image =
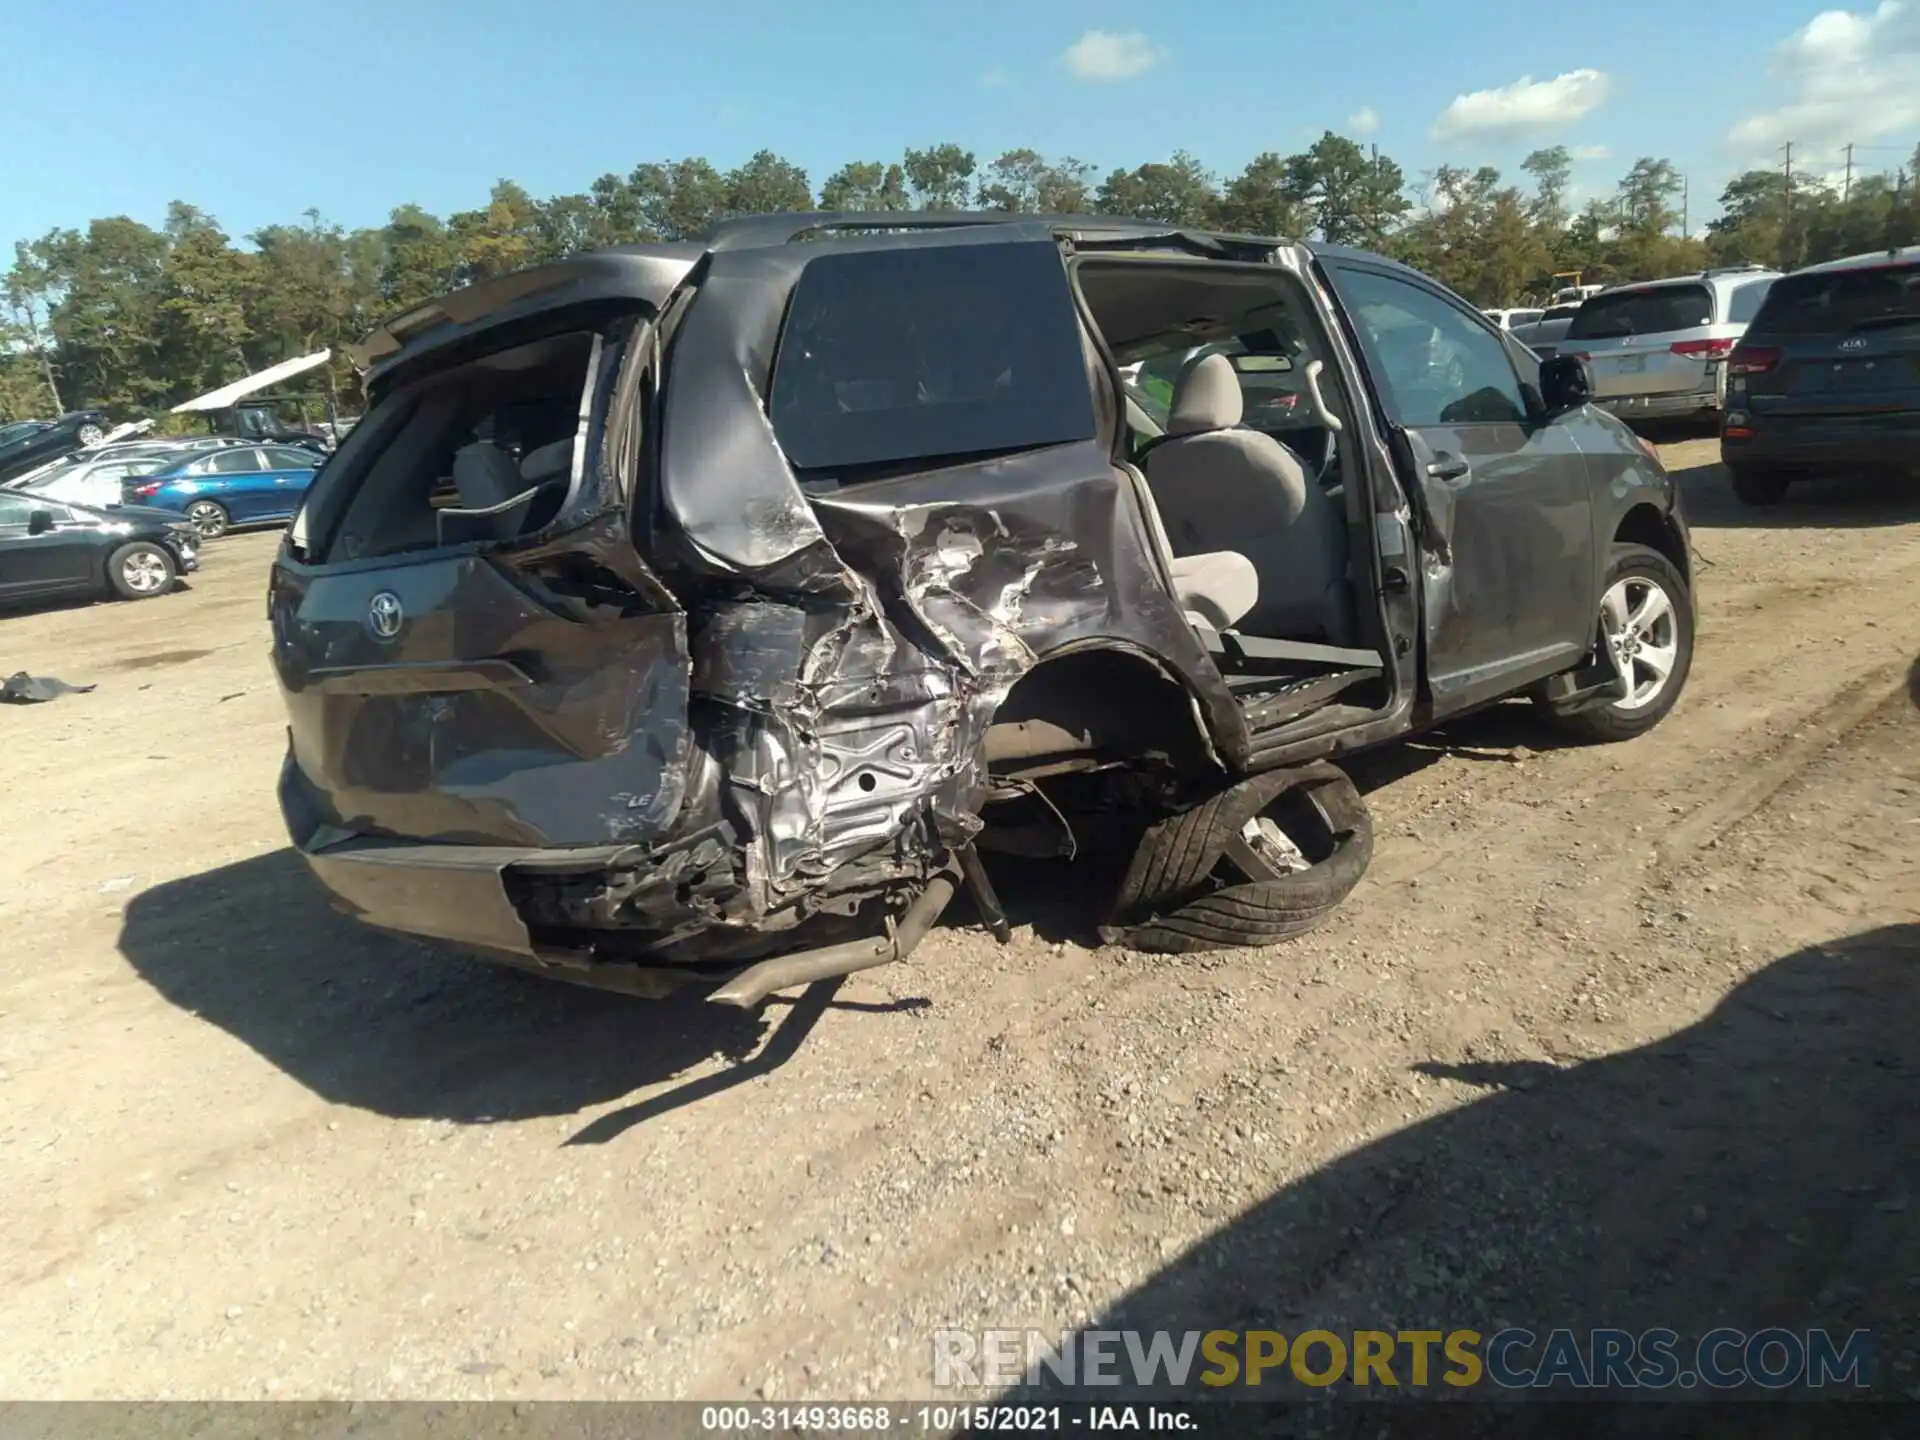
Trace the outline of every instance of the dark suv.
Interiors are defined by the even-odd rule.
[[[1848,258],[1803,269],[1777,281],[1729,362],[1729,391],[1722,433],[1722,451],[1737,498],[1750,505],[1777,504],[1794,478],[1852,470],[1910,472],[1920,469],[1920,246]]]
[[[1540,361],[1463,300],[1411,269],[1352,250],[1084,217],[787,215],[728,222],[705,242],[605,250],[462,290],[389,322],[358,349],[372,404],[317,479],[271,574],[272,651],[292,722],[280,799],[293,840],[346,908],[377,925],[454,942],[554,974],[646,995],[717,977],[727,1003],[902,957],[961,887],[996,934],[1006,930],[978,850],[1071,856],[1119,835],[1137,839],[1106,932],[1142,950],[1266,943],[1304,930],[1353,888],[1371,853],[1367,814],[1332,758],[1521,692],[1590,739],[1626,739],[1655,725],[1685,684],[1693,638],[1687,534],[1668,475],[1622,424],[1591,408],[1580,362]],[[1143,369],[1166,379],[1153,414],[1134,391]]]

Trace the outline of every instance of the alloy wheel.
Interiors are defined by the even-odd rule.
[[[121,573],[128,589],[142,595],[156,594],[166,586],[169,577],[167,564],[161,557],[148,551],[137,551],[125,557],[121,565]]]
[[[1664,691],[1679,656],[1678,622],[1673,602],[1659,583],[1642,575],[1629,575],[1615,582],[1604,594],[1601,607],[1601,623],[1610,654],[1627,684],[1626,694],[1614,704],[1618,710],[1636,711],[1654,702]]]

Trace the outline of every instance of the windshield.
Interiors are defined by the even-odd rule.
[[[1752,327],[1756,332],[1777,335],[1834,333],[1920,320],[1920,263],[1792,275],[1776,282]]]
[[[1568,339],[1596,339],[1658,334],[1691,329],[1713,323],[1713,303],[1711,291],[1704,285],[1671,285],[1654,288],[1606,292],[1589,299],[1580,309],[1568,331]]]

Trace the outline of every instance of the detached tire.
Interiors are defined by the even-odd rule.
[[[1161,953],[1189,953],[1273,944],[1300,936],[1320,924],[1353,890],[1371,862],[1372,820],[1349,777],[1332,765],[1321,763],[1256,775],[1232,785],[1196,807],[1154,825],[1143,836],[1101,937],[1137,950]],[[1268,863],[1258,831],[1263,824],[1284,834],[1310,864],[1292,872]]]
[[[1689,676],[1695,633],[1695,618],[1688,586],[1672,563],[1662,554],[1646,546],[1622,544],[1613,547],[1613,558],[1602,587],[1601,615],[1596,628],[1597,642],[1604,653],[1625,644],[1635,686],[1630,695],[1602,706],[1565,713],[1544,701],[1538,701],[1561,730],[1590,743],[1612,743],[1632,739],[1652,729],[1676,704]]]

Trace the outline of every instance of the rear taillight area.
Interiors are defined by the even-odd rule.
[[[147,499],[159,492],[162,487],[162,481],[125,486],[125,493],[137,499]]]
[[[1725,359],[1736,350],[1735,340],[1722,338],[1679,341],[1669,346],[1672,353],[1689,358],[1711,361]]]
[[[1768,372],[1780,362],[1784,352],[1777,347],[1741,345],[1733,349],[1728,364],[1728,370],[1730,375],[1754,375]]]

